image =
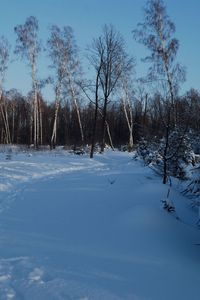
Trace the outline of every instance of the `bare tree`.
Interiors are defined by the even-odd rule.
[[[77,96],[77,88],[76,81],[77,71],[79,67],[79,62],[77,59],[77,50],[74,39],[72,27],[66,26],[61,29],[55,25],[51,27],[51,35],[47,43],[49,51],[49,55],[52,60],[52,64],[51,67],[55,69],[54,87],[55,93],[55,109],[54,122],[52,134],[51,139],[51,145],[54,147],[56,143],[57,128],[58,116],[62,95],[64,92],[66,89],[69,96],[70,95],[76,111],[80,130],[82,142],[84,141],[83,131],[80,114],[78,101]]]
[[[92,132],[92,138],[91,145],[90,158],[93,158],[95,146],[96,131],[97,123],[98,114],[99,104],[99,77],[102,65],[101,64],[101,58],[100,61],[99,67],[97,71],[96,77],[95,88],[95,107],[94,118]]]
[[[1,113],[3,121],[5,133],[5,142],[7,143],[11,143],[10,129],[9,125],[8,116],[7,105],[6,100],[3,94],[3,85],[5,77],[5,74],[8,67],[9,58],[9,54],[10,46],[6,38],[2,36],[1,35],[0,42],[0,105]]]
[[[94,105],[94,114],[92,126],[91,135],[91,141],[90,158],[93,158],[94,154],[96,138],[97,121],[98,117],[99,109],[99,100],[100,102],[99,95],[99,85],[100,87],[99,81],[99,77],[102,65],[101,62],[101,58],[100,61],[99,66],[96,73],[96,77],[94,87],[93,89],[93,85],[90,81],[89,85],[85,86],[85,84],[81,83],[81,85],[80,85],[84,93],[89,100],[92,105]],[[91,92],[92,96],[89,96],[89,94],[87,90],[88,90]],[[93,99],[94,97],[94,101]]]
[[[80,86],[86,96],[89,100],[92,105],[94,105],[94,116],[92,124],[91,137],[91,143],[90,158],[93,158],[94,154],[96,138],[96,131],[97,127],[98,115],[100,115],[102,119],[103,115],[102,110],[100,106],[100,97],[99,93],[100,87],[99,79],[101,68],[102,66],[100,61],[99,67],[96,74],[95,84],[91,84],[93,83],[91,82],[85,86],[85,83],[81,82]],[[108,135],[110,145],[113,151],[114,149],[114,148],[110,131],[110,127],[108,122],[106,119],[106,125],[105,123],[107,133]],[[88,91],[93,95],[89,95]]]
[[[79,127],[80,131],[82,145],[84,145],[84,138],[83,127],[81,119],[80,109],[80,105],[78,100],[80,92],[79,89],[79,80],[77,77],[78,73],[78,67],[77,69],[79,63],[77,61],[76,63],[71,65],[67,70],[66,78],[65,83],[65,87],[68,94],[69,94],[76,112]]]
[[[39,53],[41,49],[40,44],[38,40],[38,22],[36,18],[32,16],[28,17],[23,25],[19,25],[14,28],[14,30],[17,35],[15,53],[26,59],[31,69],[32,89],[34,97],[33,104],[33,117],[34,131],[33,129],[34,134],[33,138],[34,142],[34,146],[37,150],[39,141],[39,120],[38,103],[38,99],[37,94],[38,96],[37,67],[37,61]]]
[[[95,76],[95,81],[94,85],[92,81],[89,81],[86,86],[85,82],[84,85],[82,81],[81,86],[81,87],[84,93],[88,99],[89,99],[90,103],[94,105],[94,116],[92,125],[91,136],[91,141],[90,158],[93,158],[94,154],[96,139],[96,133],[97,125],[98,115],[100,108],[100,97],[99,93],[100,83],[100,74],[103,62],[102,57],[103,59],[103,51],[99,57],[99,62],[96,61],[95,68],[96,78]],[[89,54],[88,59],[93,65],[93,55],[92,58]],[[91,92],[92,96],[89,96],[88,92],[85,91],[88,90]],[[89,53],[90,51],[90,46],[88,49]]]
[[[124,112],[128,128],[129,133],[128,150],[128,151],[132,151],[133,149],[134,144],[133,129],[134,123],[133,110],[132,103],[133,99],[132,82],[130,73],[126,71],[125,75],[124,73],[121,80],[122,90],[122,95],[121,97],[122,105]]]
[[[55,91],[55,107],[54,120],[52,133],[51,138],[51,148],[53,147],[54,148],[57,142],[57,130],[58,114],[60,106],[61,100],[61,94],[63,83],[66,73],[66,66],[68,62],[68,45],[65,44],[65,40],[63,37],[63,33],[60,29],[60,28],[55,25],[51,27],[51,33],[50,37],[47,42],[49,53],[50,58],[52,59],[52,63],[51,67],[55,69],[54,89]]]
[[[105,151],[104,150],[105,144],[105,136],[107,128],[106,122],[107,116],[107,111],[108,105],[111,99],[110,98],[116,89],[118,83],[124,69],[129,68],[130,61],[126,60],[127,56],[125,50],[125,46],[124,41],[120,34],[115,29],[112,25],[104,25],[102,35],[94,39],[92,44],[90,48],[91,50],[91,61],[97,73],[101,63],[101,68],[99,74],[99,81],[101,88],[103,101],[102,108],[102,121],[101,144],[101,152]]]
[[[162,0],[149,0],[144,10],[144,22],[139,24],[137,29],[133,31],[136,40],[146,46],[146,48],[150,51],[151,55],[145,58],[145,61],[150,62],[151,66],[149,70],[149,76],[150,80],[157,80],[162,81],[167,92],[166,95],[166,101],[168,102],[166,106],[167,110],[166,119],[162,119],[165,125],[165,146],[163,158],[164,163],[163,174],[163,183],[167,183],[167,165],[169,145],[169,139],[170,133],[174,126],[176,126],[175,97],[178,86],[184,79],[185,75],[184,70],[176,61],[176,57],[179,46],[179,43],[177,39],[173,37],[175,30],[175,26],[167,14],[165,5]]]

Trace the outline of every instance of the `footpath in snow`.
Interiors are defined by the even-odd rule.
[[[92,160],[85,155],[80,157],[61,151],[51,152],[13,153],[10,161],[5,159],[5,154],[0,154],[0,300],[100,300],[190,300],[200,300],[200,245],[200,232],[195,226],[197,212],[193,210],[188,201],[175,190],[170,193],[176,207],[179,220],[162,209],[161,200],[166,197],[167,187],[161,184],[161,179],[139,161],[134,161],[131,154],[109,151],[102,155],[98,155]]]

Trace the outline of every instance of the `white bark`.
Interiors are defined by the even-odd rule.
[[[129,149],[132,150],[133,148],[133,116],[132,107],[128,91],[127,92],[127,88],[124,83],[123,87],[124,93],[122,97],[123,111],[124,109],[125,117],[126,119],[129,132]]]
[[[69,83],[69,86],[73,102],[76,110],[80,132],[81,136],[82,144],[84,144],[84,137],[82,124],[81,119],[80,112],[77,99],[75,91],[74,85],[71,78],[71,75],[68,71],[67,75]]]
[[[58,83],[56,88],[55,89],[55,96],[56,98],[55,103],[55,107],[54,120],[52,133],[51,140],[51,147],[55,147],[57,142],[57,124],[59,108],[60,108],[61,96],[62,78]]]
[[[34,96],[33,103],[33,114],[34,132],[34,137],[33,135],[34,143],[34,148],[37,149],[38,147],[38,113],[38,107],[37,90],[36,72],[36,67],[35,60],[33,55],[31,55],[32,67],[32,83]]]
[[[40,131],[40,144],[43,145],[43,127],[42,116],[42,112],[41,101],[39,97],[39,117]]]
[[[4,125],[5,131],[5,133],[6,143],[9,144],[11,143],[11,138],[9,125],[7,109],[7,106],[4,99],[3,100],[3,95],[2,88],[0,88],[0,105],[2,117]]]

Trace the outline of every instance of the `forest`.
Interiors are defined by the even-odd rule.
[[[7,38],[2,36],[0,42],[0,144],[24,144],[37,149],[47,145],[52,149],[61,144],[68,149],[83,151],[87,148],[92,159],[95,151],[103,152],[105,147],[116,148],[129,151],[137,150],[138,154],[143,157],[146,162],[161,165],[164,184],[169,174],[182,178],[186,177],[183,164],[191,163],[195,166],[200,149],[198,137],[199,130],[200,92],[192,88],[180,95],[181,86],[186,79],[185,67],[177,63],[177,55],[179,47],[179,42],[175,35],[175,25],[168,15],[164,2],[160,0],[147,1],[142,21],[131,33],[133,37],[133,43],[141,43],[147,50],[149,55],[143,59],[149,66],[148,72],[140,79],[135,72],[135,62],[137,58],[127,53],[125,40],[113,25],[107,24],[103,25],[101,35],[94,38],[88,46],[86,56],[88,65],[92,70],[89,79],[83,68],[73,30],[69,25],[60,28],[56,25],[51,26],[48,40],[42,46],[39,37],[39,27],[38,20],[33,16],[28,17],[23,24],[15,26],[16,42],[14,55],[28,65],[32,88],[27,95],[23,95],[16,89],[5,90],[4,85],[11,52]],[[49,58],[51,64],[46,78],[40,79],[38,75],[39,65],[38,60],[43,50]],[[55,100],[51,102],[43,97],[43,88],[48,85],[52,86]]]

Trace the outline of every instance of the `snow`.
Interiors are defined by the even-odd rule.
[[[64,300],[73,299],[82,300],[117,299],[130,300],[168,300],[175,299],[186,300],[190,299],[195,300],[199,299],[200,289],[200,233],[195,224],[198,218],[198,213],[178,191],[178,184],[174,181],[170,196],[176,208],[176,213],[170,214],[163,210],[161,200],[166,198],[168,187],[161,184],[161,180],[150,168],[143,166],[142,162],[133,159],[133,154],[107,151],[91,160],[87,155],[78,156],[59,150],[60,151],[12,152],[10,160],[6,160],[5,152],[0,154],[0,300]]]

